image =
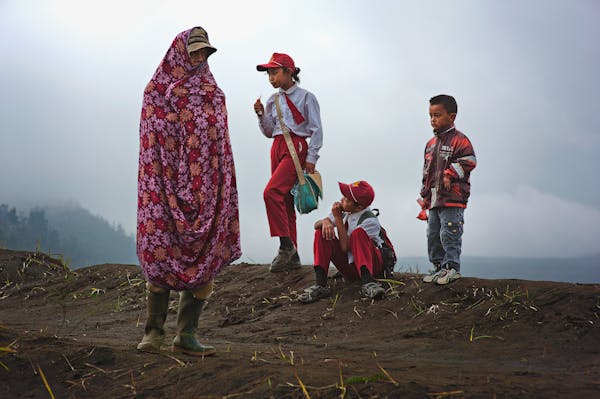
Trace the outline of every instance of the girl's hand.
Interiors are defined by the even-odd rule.
[[[305,169],[306,173],[314,173],[315,171],[315,163],[306,162],[305,165]]]
[[[254,108],[255,112],[258,116],[262,116],[264,113],[264,107],[261,101],[260,102],[260,98],[258,98],[254,104]]]

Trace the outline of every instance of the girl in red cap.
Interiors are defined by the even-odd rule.
[[[257,65],[257,71],[267,71],[272,87],[279,90],[269,97],[264,106],[258,98],[253,107],[259,119],[259,127],[264,136],[274,139],[271,149],[271,177],[264,191],[264,197],[271,236],[280,238],[280,248],[270,267],[271,273],[298,268],[301,264],[297,251],[296,220],[293,198],[290,192],[297,180],[297,173],[283,134],[284,126],[288,130],[301,165],[309,173],[314,173],[319,151],[322,144],[322,130],[319,105],[314,94],[298,86],[300,69],[296,67],[292,58],[288,54],[274,53],[268,63]],[[281,118],[278,114],[276,103],[278,102]]]

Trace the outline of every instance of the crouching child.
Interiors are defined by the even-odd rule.
[[[339,202],[334,203],[329,216],[315,223],[314,247],[314,268],[316,279],[316,284],[306,289],[298,296],[298,301],[302,303],[311,303],[330,296],[330,290],[327,286],[327,279],[330,262],[334,264],[346,281],[361,281],[362,285],[360,291],[362,296],[371,299],[379,299],[385,296],[385,289],[374,279],[383,277],[383,261],[380,249],[383,243],[380,233],[381,227],[377,217],[373,217],[369,207],[374,200],[374,191],[370,184],[365,181],[359,181],[352,184],[338,183],[342,196]],[[369,217],[363,217],[364,213],[370,213]]]

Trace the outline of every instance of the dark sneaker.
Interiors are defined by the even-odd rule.
[[[363,297],[371,299],[379,299],[385,296],[385,289],[377,282],[370,282],[362,285],[360,292]]]
[[[449,269],[443,269],[441,274],[438,277],[435,282],[440,285],[444,285],[456,280],[460,278],[461,274],[453,268]]]
[[[300,302],[306,304],[315,302],[320,299],[330,297],[330,289],[326,287],[318,285],[314,285],[305,289],[303,293],[299,295],[298,300]]]
[[[299,268],[301,266],[299,257],[295,248],[285,249],[280,248],[278,254],[271,264],[269,271],[272,272],[278,272],[291,270]]]
[[[327,277],[333,279],[339,279],[343,278],[343,276],[340,271],[336,268],[332,266],[333,267],[329,267]]]

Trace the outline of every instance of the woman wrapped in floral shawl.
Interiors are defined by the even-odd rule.
[[[241,256],[238,211],[238,199],[233,158],[229,136],[225,96],[217,84],[206,60],[216,49],[210,45],[206,31],[196,26],[177,35],[144,91],[140,125],[140,140],[138,192],[137,254],[148,284],[148,317],[143,338],[137,348],[146,351],[159,351],[165,336],[164,325],[167,314],[170,290],[181,291],[177,319],[177,330],[172,349],[192,355],[205,356],[215,353],[214,347],[198,343],[195,332],[203,305],[212,292],[214,277],[227,265]]]

